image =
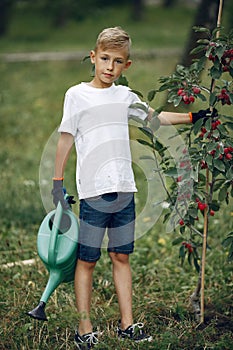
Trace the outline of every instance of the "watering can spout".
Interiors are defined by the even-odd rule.
[[[40,226],[37,239],[37,244],[38,254],[50,274],[48,282],[37,307],[26,313],[30,316],[39,320],[47,321],[47,318],[45,312],[45,307],[48,300],[51,295],[60,283],[72,281],[74,278],[74,273],[77,259],[76,255],[78,243],[78,223],[76,217],[71,210],[64,210],[59,202],[56,210],[54,210],[47,214]]]
[[[46,303],[42,301],[41,300],[37,307],[27,313],[27,314],[33,318],[40,320],[46,321],[48,320],[45,313],[45,309]]]

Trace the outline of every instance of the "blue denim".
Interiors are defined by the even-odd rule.
[[[115,193],[108,193],[92,198],[80,200],[80,228],[79,237],[78,258],[90,262],[97,261],[101,255],[101,246],[102,248],[106,229],[107,229],[108,239],[107,248],[108,246],[108,252],[114,252],[126,254],[132,253],[134,249],[135,210],[134,194],[132,193],[113,192]]]

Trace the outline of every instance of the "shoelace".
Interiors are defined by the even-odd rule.
[[[97,337],[99,333],[100,332],[92,332],[92,333],[85,335],[85,339],[91,344],[97,344],[98,342],[98,337]]]
[[[135,328],[138,328],[141,335],[142,330],[141,332],[141,330],[144,326],[144,324],[139,322],[140,323],[136,323],[130,326],[130,331],[131,329],[134,334]]]

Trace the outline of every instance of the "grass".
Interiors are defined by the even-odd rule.
[[[73,349],[73,333],[78,321],[75,305],[74,291],[72,283],[61,285],[51,297],[46,308],[49,322],[45,323],[31,320],[24,313],[37,305],[48,279],[48,274],[41,261],[37,258],[36,245],[37,232],[41,221],[46,214],[40,194],[39,175],[41,157],[61,118],[64,92],[70,86],[89,77],[90,67],[88,63],[68,62],[0,63],[0,95],[1,105],[0,154],[1,186],[0,207],[1,305],[0,349],[19,350]],[[225,250],[221,247],[221,241],[232,228],[232,214],[230,207],[226,207],[223,215],[216,215],[211,224],[209,243],[211,247],[207,255],[206,288],[206,323],[201,327],[197,327],[189,303],[189,297],[196,285],[197,276],[192,267],[187,264],[180,266],[177,247],[171,246],[176,234],[166,232],[161,217],[156,223],[144,236],[136,241],[136,249],[131,258],[134,288],[133,305],[135,320],[144,322],[154,337],[152,344],[133,345],[128,342],[120,343],[113,332],[118,320],[118,307],[111,275],[111,267],[107,253],[103,252],[102,258],[96,268],[94,282],[92,316],[95,325],[105,332],[101,338],[101,343],[96,349],[115,349],[119,350],[136,349],[172,349],[177,350],[232,349],[233,310],[232,297],[232,265],[227,263]],[[170,57],[165,59],[137,60],[127,74],[131,86],[145,94],[156,86],[158,77],[171,71],[179,57]],[[40,49],[45,50],[49,48],[49,41],[37,40],[33,42],[22,40],[16,43],[15,51]],[[74,177],[74,154],[72,154],[67,167],[66,182],[69,193],[75,193]],[[1,43],[1,49],[14,51],[12,44],[17,36],[13,23],[10,33]],[[36,257],[36,263],[31,266],[3,268],[2,264]],[[138,186],[141,190],[137,196],[138,209],[143,204],[145,181],[136,168]],[[74,41],[64,43],[65,32],[56,44],[60,49],[76,47]],[[50,201],[51,181],[46,172],[42,177]],[[53,145],[47,159],[52,173],[54,150]],[[143,27],[139,47],[150,45],[142,40],[147,30]],[[89,22],[89,42],[96,32]],[[135,35],[141,30],[128,23]],[[176,13],[172,12],[168,15],[169,20],[175,17]],[[158,9],[160,23],[163,9]],[[161,105],[162,100],[155,100],[154,105]],[[160,28],[161,37],[165,37],[164,33],[165,29]],[[124,12],[121,19],[128,16]],[[172,26],[177,26],[175,18]],[[152,12],[148,11],[148,16],[152,16]],[[77,46],[84,48],[80,42]],[[24,27],[29,24],[25,20]],[[23,22],[18,18],[18,24]]]

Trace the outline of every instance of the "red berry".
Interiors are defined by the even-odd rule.
[[[182,88],[180,88],[177,93],[177,95],[182,96],[185,94],[184,89]]]
[[[189,102],[192,103],[195,101],[194,95],[193,97],[192,94],[189,98]]]
[[[231,153],[227,153],[226,155],[225,153],[225,157],[227,160],[231,160],[232,158],[232,154]]]
[[[208,167],[207,163],[203,160],[201,160],[200,164],[201,162],[201,169],[206,169]]]
[[[195,94],[199,94],[201,90],[199,87],[195,86],[194,87],[193,85],[192,90],[194,93]]]
[[[205,203],[199,202],[198,204],[198,208],[202,211],[203,211],[207,208],[207,204]]]
[[[189,101],[189,99],[188,95],[185,94],[185,96],[184,94],[182,98],[184,102]]]
[[[180,219],[179,223],[182,227],[184,225],[184,221],[181,219]]]
[[[215,211],[211,209],[210,211],[210,215],[213,216],[215,215]]]
[[[181,182],[182,180],[182,176],[178,176],[177,178],[177,182]]]
[[[213,158],[216,152],[216,150],[213,150],[209,153],[213,156]]]

